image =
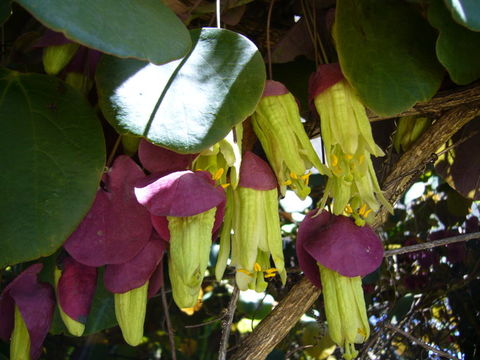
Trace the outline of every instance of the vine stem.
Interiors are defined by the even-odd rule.
[[[411,245],[397,249],[389,250],[385,251],[384,256],[385,257],[415,252],[455,243],[468,241],[474,239],[480,238],[480,232],[471,233],[455,236],[437,240],[431,241],[424,243]]]
[[[174,333],[170,318],[169,313],[168,305],[166,295],[165,289],[162,285],[161,292],[161,296],[162,304],[165,316],[165,318],[167,329],[168,336],[171,350],[171,358],[172,360],[176,360],[177,359],[176,355],[175,344]]]
[[[411,341],[431,352],[443,357],[454,360],[458,360],[458,358],[448,353],[438,349],[428,344],[421,340],[416,338],[410,334],[395,326],[391,324],[387,323],[385,327],[405,337]]]
[[[273,81],[272,60],[271,52],[270,33],[271,17],[272,15],[273,7],[275,0],[271,0],[268,11],[267,18],[266,38],[267,44],[267,59],[268,65],[269,79]]]
[[[227,310],[225,314],[225,318],[222,322],[222,334],[220,342],[219,355],[218,360],[225,360],[227,359],[226,355],[229,342],[230,331],[234,316],[240,292],[238,287],[235,284],[232,294]]]

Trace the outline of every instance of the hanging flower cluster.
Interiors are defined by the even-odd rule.
[[[375,175],[370,155],[380,156],[383,152],[374,142],[364,109],[336,65],[320,67],[312,83],[312,95],[320,116],[328,168],[321,163],[302,125],[298,106],[292,94],[280,83],[268,80],[263,96],[251,118],[254,129],[269,162],[250,151],[241,152],[242,126],[238,124],[227,137],[200,154],[182,155],[140,140],[138,156],[143,169],[128,155],[118,156],[103,178],[90,211],[64,244],[64,252],[58,259],[54,277],[55,290],[35,279],[42,265],[34,265],[26,270],[4,290],[0,298],[0,315],[8,320],[0,322],[0,337],[11,340],[13,358],[37,358],[41,350],[41,344],[49,328],[56,296],[60,315],[70,333],[78,337],[84,333],[96,287],[98,274],[102,274],[105,288],[114,294],[115,313],[125,341],[134,347],[142,342],[147,302],[163,285],[163,255],[168,254],[168,272],[174,301],[180,309],[195,308],[202,293],[202,283],[208,267],[212,242],[220,237],[220,248],[215,269],[216,279],[221,280],[228,264],[235,268],[235,280],[240,290],[263,292],[276,275],[284,285],[287,279],[277,199],[290,187],[302,200],[310,193],[309,178],[313,167],[329,177],[321,207],[307,216],[299,227],[296,247],[299,263],[308,279],[317,286],[322,286],[330,339],[345,350],[345,359],[353,359],[357,353],[353,344],[367,340],[370,332],[360,278],[375,270],[383,259],[383,247],[378,237],[370,227],[364,225],[372,210],[377,211],[380,205],[390,206],[383,196]],[[333,197],[333,215],[322,209],[328,197]],[[355,221],[339,214],[351,214]]]

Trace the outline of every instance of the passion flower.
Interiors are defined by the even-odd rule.
[[[277,181],[273,172],[267,163],[251,152],[246,152],[243,157],[240,173],[240,178],[238,186],[233,192],[233,237],[231,247],[231,264],[237,268],[236,281],[240,290],[254,289],[258,292],[263,292],[268,285],[264,278],[274,277],[278,272],[284,284],[286,280],[278,207],[278,200]],[[226,265],[226,258],[225,253],[230,250],[230,245],[224,243],[222,239],[217,266],[217,278],[221,277]],[[274,268],[270,264],[270,256],[273,260]],[[230,228],[226,231],[230,234]]]
[[[0,296],[0,338],[6,341],[11,339],[10,350],[10,359],[14,360],[37,359],[41,355],[42,349],[42,344],[49,330],[53,317],[55,303],[53,288],[48,284],[37,282],[37,275],[42,270],[43,264],[33,264],[25,270],[4,289]]]
[[[216,187],[208,172],[178,171],[162,177],[153,176],[136,184],[135,192],[138,202],[147,208],[152,216],[152,223],[162,239],[168,241],[170,246],[168,263],[173,295],[176,304],[181,308],[193,307],[196,303],[203,279],[208,263],[212,236],[219,228],[223,219],[225,200],[225,193],[222,187]]]
[[[348,360],[356,357],[357,353],[353,344],[364,342],[368,337],[370,332],[361,282],[361,277],[375,270],[380,264],[383,258],[383,247],[379,238],[369,226],[357,227],[349,217],[333,215],[326,211],[320,213],[316,210],[309,213],[300,225],[297,236],[296,250],[300,265],[306,277],[315,285],[323,288],[324,302],[329,334],[334,343],[344,348],[344,358]]]
[[[252,117],[252,122],[255,133],[259,139],[276,176],[282,195],[284,195],[288,185],[300,198],[305,199],[310,192],[309,183],[310,169],[315,166],[321,173],[325,173],[325,169],[317,155],[308,137],[302,124],[298,106],[296,100],[284,85],[278,82],[268,80],[262,97]]]
[[[363,225],[372,211],[377,211],[381,203],[391,211],[392,207],[385,198],[379,186],[370,156],[383,156],[384,154],[381,148],[376,145],[373,138],[370,124],[364,107],[343,75],[338,64],[326,64],[320,66],[311,79],[309,86],[310,95],[321,118],[321,130],[328,166],[331,171],[321,203],[321,209],[329,197],[333,198],[333,213],[339,215],[345,212],[354,216],[357,225]]]

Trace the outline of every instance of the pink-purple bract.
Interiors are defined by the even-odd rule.
[[[296,249],[300,266],[309,280],[318,287],[321,283],[317,263],[337,272],[342,275],[348,277],[364,276],[376,270],[382,262],[384,251],[381,241],[373,229],[367,226],[359,227],[350,218],[343,216],[337,216],[324,211],[317,215],[318,210],[314,210],[307,215],[300,225],[298,231]]]
[[[270,166],[263,160],[252,152],[246,151],[242,158],[242,163],[240,169],[240,175],[239,186],[247,188],[251,188],[257,190],[271,190],[277,188],[277,180]]]
[[[19,310],[28,330],[30,341],[30,358],[34,360],[40,357],[43,342],[50,328],[53,317],[55,304],[54,291],[51,285],[44,283],[39,283],[37,279],[37,274],[42,270],[43,264],[34,264],[29,267],[14,279],[3,291],[0,295],[0,338],[6,341],[10,339],[14,326],[14,314],[15,304]]]
[[[164,174],[176,171],[185,170],[190,167],[197,154],[180,154],[159,146],[153,144],[143,139],[139,143],[138,153],[139,159],[143,167],[151,173],[160,173]]]
[[[134,192],[134,184],[145,177],[144,173],[136,163],[129,156],[122,155],[116,159],[109,173],[104,177],[106,190],[99,189],[94,203],[91,209],[77,229],[69,238],[64,246],[68,252],[74,259],[83,264],[96,267],[108,264],[118,264],[123,263],[131,259],[141,251],[150,238],[152,227],[148,211],[137,202]]]

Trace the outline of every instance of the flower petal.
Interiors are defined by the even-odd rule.
[[[142,138],[139,145],[138,154],[140,161],[144,168],[152,173],[167,173],[177,171],[186,170],[198,154],[180,154],[162,147],[153,144],[143,139]]]
[[[62,266],[62,274],[58,282],[57,291],[58,300],[63,311],[66,314],[71,318],[81,323],[85,324],[89,313],[95,292],[97,279],[97,268],[81,264],[70,257],[66,257],[63,261]]]
[[[13,329],[14,305],[17,305],[28,330],[30,338],[30,356],[32,360],[36,359],[40,356],[43,342],[49,330],[53,317],[55,303],[53,288],[49,284],[37,282],[37,274],[42,270],[43,264],[34,264],[24,271],[4,289],[0,297],[0,316],[2,320],[0,323],[0,337],[8,342]]]
[[[139,253],[149,240],[152,229],[149,212],[137,202],[134,192],[134,184],[139,180],[145,177],[142,171],[134,161],[127,156],[120,156],[115,161],[109,173],[105,178],[105,182],[108,192],[102,189],[98,190],[96,199],[90,211],[76,230],[69,238],[64,246],[71,256],[83,264],[96,267],[108,264],[114,264],[123,263],[129,260]]]
[[[107,265],[104,274],[104,283],[106,289],[113,293],[124,293],[144,285],[150,278],[156,269],[162,258],[167,246],[166,242],[160,239],[156,232],[153,232],[150,240],[140,253],[128,262],[121,264]]]
[[[325,211],[321,214],[315,217],[316,211],[312,211],[306,217],[299,228],[297,239],[301,237],[301,243],[303,247],[318,263],[347,277],[364,276],[376,270],[380,265],[383,259],[384,249],[380,239],[373,229],[367,226],[360,227],[355,225],[351,218],[343,216],[335,216]]]
[[[145,206],[152,215],[161,216],[168,216],[183,217],[195,215],[206,211],[220,204],[225,201],[225,197],[224,190],[220,191],[212,185],[202,172],[183,171],[179,171],[167,175],[157,179],[153,178],[148,181],[142,181],[138,183],[135,188],[135,194],[139,203]]]
[[[243,156],[240,171],[240,175],[239,186],[260,190],[271,190],[277,188],[277,179],[269,165],[263,160],[252,152],[248,151]]]

